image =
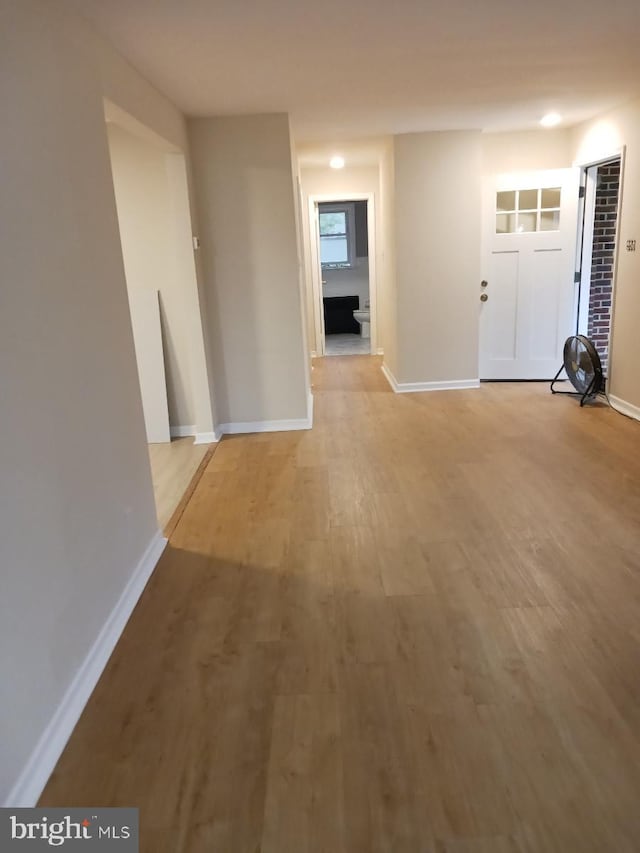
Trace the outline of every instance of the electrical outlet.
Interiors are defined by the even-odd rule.
[[[636,250],[636,241],[635,239],[631,239],[626,241],[626,248],[628,252],[635,252]]]

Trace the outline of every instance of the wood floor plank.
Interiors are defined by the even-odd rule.
[[[331,567],[331,554],[328,543],[324,541],[305,540],[291,543],[286,560],[285,584],[282,595],[281,663],[277,690],[279,694],[295,694],[306,695],[334,693],[336,689],[336,623],[335,600]]]
[[[478,390],[394,396],[373,356],[316,359],[313,371],[315,423],[312,431],[224,437],[175,525],[170,541],[42,796],[41,805],[127,805],[140,807],[143,853],[614,853],[636,853],[640,831],[640,457],[637,452],[640,427],[604,406],[581,408],[572,399],[552,397],[544,384],[485,384]]]
[[[340,719],[337,696],[333,694],[311,696],[307,695],[279,696],[276,701],[268,775],[268,793],[266,798],[264,832],[260,851],[267,853],[344,853],[344,801],[342,787],[342,753],[340,747]]]
[[[348,663],[340,667],[338,696],[340,705],[344,775],[345,833],[347,850],[377,853],[386,851],[433,853],[433,841],[427,800],[422,794],[415,752],[411,743],[408,706],[393,688],[392,667],[386,664]]]

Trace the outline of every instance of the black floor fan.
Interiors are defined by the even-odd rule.
[[[563,352],[563,363],[551,383],[550,389],[553,394],[567,394],[580,397],[580,406],[584,406],[585,402],[604,392],[605,382],[600,357],[593,343],[585,335],[576,335],[568,338],[565,342]],[[576,392],[556,391],[553,387],[564,369]]]

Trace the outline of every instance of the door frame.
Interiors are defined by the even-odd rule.
[[[618,159],[620,160],[620,172],[616,219],[616,230],[612,274],[612,287],[608,347],[607,388],[611,385],[612,348],[616,290],[620,249],[620,227],[624,186],[626,151],[626,144],[618,148],[612,149],[610,153],[595,160],[575,161],[574,165],[581,169],[581,186],[583,177],[586,189],[578,221],[578,234],[576,254],[576,276],[579,276],[579,286],[576,290],[574,312],[574,323],[577,334],[587,335],[588,327],[588,309],[590,297],[594,218],[595,214],[597,168]]]
[[[375,192],[365,192],[367,193],[309,194],[308,201],[309,242],[311,266],[311,287],[313,298],[314,327],[316,342],[315,350],[318,356],[325,356],[325,343],[324,312],[322,294],[322,271],[320,259],[318,205],[322,203],[333,203],[363,201],[367,201],[368,264],[369,272],[370,334],[370,354],[377,354],[378,325],[377,320],[377,280],[376,257]]]

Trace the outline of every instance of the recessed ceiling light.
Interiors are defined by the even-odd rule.
[[[329,164],[331,168],[336,169],[342,169],[345,165],[345,159],[341,156],[337,155],[332,157]]]
[[[555,112],[552,112],[547,114],[540,120],[540,124],[544,127],[553,127],[559,124],[562,120],[561,115]]]

